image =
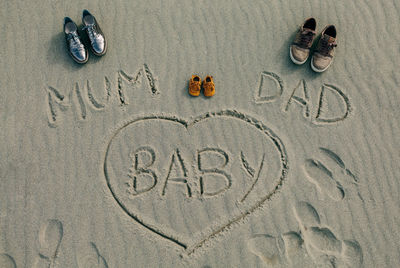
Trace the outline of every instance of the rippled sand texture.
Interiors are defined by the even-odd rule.
[[[400,258],[399,198],[400,194],[400,107],[400,5],[399,1],[293,1],[127,1],[74,1],[46,0],[38,2],[17,0],[0,3],[0,255],[0,267],[327,267],[396,267]],[[338,31],[338,44],[333,64],[324,74],[312,73],[309,60],[302,66],[294,65],[289,58],[289,46],[300,24],[310,16],[316,17],[319,33],[327,24],[334,24]],[[80,24],[84,7],[95,15],[108,40],[108,53],[101,59],[92,54],[84,67],[74,63],[66,52],[62,24],[65,15]],[[187,93],[188,81],[192,74],[213,75],[217,94],[211,98],[192,98]]]

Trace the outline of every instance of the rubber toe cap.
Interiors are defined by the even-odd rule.
[[[309,49],[307,49],[301,48],[295,45],[292,45],[290,48],[290,54],[292,61],[296,64],[302,64],[307,61],[307,60],[309,56]]]

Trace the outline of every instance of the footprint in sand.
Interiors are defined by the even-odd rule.
[[[252,236],[247,242],[247,245],[250,251],[255,255],[268,267],[313,267],[313,263],[307,254],[303,238],[298,232],[288,232],[275,237],[268,234],[261,234]]]
[[[2,253],[0,253],[0,267],[3,268],[16,268],[16,264],[14,260],[10,255]]]
[[[362,251],[360,246],[357,241],[342,240],[327,226],[322,225],[320,221],[320,217],[316,209],[310,204],[306,202],[298,202],[293,209],[294,215],[298,223],[301,235],[304,241],[307,252],[316,265],[320,267],[361,267],[362,263]]]
[[[282,262],[281,253],[279,247],[279,238],[266,234],[262,234],[258,235],[254,235],[250,240],[249,239],[247,244],[251,252],[257,256],[266,264],[271,266],[283,263]]]
[[[346,166],[342,159],[334,152],[326,148],[320,147],[320,155],[315,159],[307,159],[304,165],[304,169],[308,180],[315,185],[319,192],[324,193],[332,199],[336,201],[342,200],[345,196],[346,191],[343,185],[347,186],[351,184],[358,185],[359,180]]]
[[[358,267],[362,267],[363,257],[361,248],[358,241],[342,240],[327,226],[322,225],[318,212],[312,205],[306,202],[299,202],[293,209],[294,214],[299,226],[299,230],[287,232],[276,237],[266,234],[254,236],[248,240],[248,246],[250,251],[261,259],[267,266],[290,267],[331,267],[335,268],[342,267],[354,268]]]
[[[96,245],[92,242],[91,241],[90,246],[88,252],[84,255],[81,253],[77,255],[83,255],[78,257],[78,267],[81,268],[108,268],[108,264],[104,258],[100,253]]]
[[[61,222],[55,219],[51,219],[41,226],[39,233],[39,254],[35,262],[34,267],[37,268],[45,267],[50,268],[55,267],[55,261],[57,257],[60,245],[63,235],[63,226]]]

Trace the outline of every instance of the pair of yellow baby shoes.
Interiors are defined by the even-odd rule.
[[[215,93],[215,87],[212,76],[206,76],[202,84],[200,77],[197,75],[192,75],[192,76],[189,82],[189,94],[193,96],[198,96],[200,95],[201,87],[203,87],[204,91],[205,92],[203,92],[206,97],[210,97],[214,95]]]

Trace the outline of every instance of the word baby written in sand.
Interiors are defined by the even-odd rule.
[[[288,160],[284,144],[276,133],[261,121],[237,110],[223,110],[199,115],[189,120],[172,115],[165,114],[141,116],[134,118],[115,131],[106,148],[103,167],[105,179],[110,192],[119,206],[135,221],[160,237],[166,239],[181,247],[189,255],[202,246],[209,240],[228,231],[233,224],[242,220],[271,200],[272,196],[276,195],[286,180],[288,169]]]
[[[189,165],[196,169],[192,172],[198,175],[198,188],[194,191],[190,176],[188,161],[182,155],[179,149],[174,150],[171,155],[166,173],[165,179],[162,183],[161,195],[164,196],[167,192],[167,188],[172,188],[173,185],[179,185],[184,187],[187,197],[192,197],[195,191],[200,197],[212,197],[222,194],[232,186],[232,176],[227,166],[232,158],[227,152],[218,148],[207,147],[197,150],[195,158],[195,165]],[[127,189],[127,193],[133,197],[152,190],[158,182],[160,172],[153,166],[157,158],[155,150],[148,146],[143,146],[130,153],[131,165],[128,174],[129,179],[126,183]],[[259,178],[264,166],[265,158],[265,153],[262,157],[258,169],[252,167],[247,160],[245,155],[242,151],[238,157],[238,159],[242,164],[245,175],[254,181],[239,202],[243,202],[253,189]]]
[[[316,110],[313,114],[312,109],[313,104],[310,99],[309,93],[309,89],[305,80],[302,78],[290,93],[290,97],[283,102],[283,110],[286,114],[290,109],[293,111],[295,107],[291,108],[295,104],[303,110],[303,116],[312,123],[317,125],[326,124],[330,124],[340,122],[347,118],[351,110],[350,100],[344,92],[339,87],[329,84],[324,84],[320,87],[319,94],[319,101],[316,108]],[[282,97],[284,90],[284,83],[280,76],[272,72],[262,72],[260,75],[258,86],[255,93],[255,103],[260,104],[275,102]]]
[[[133,75],[129,75],[122,70],[117,72],[116,89],[113,89],[111,81],[106,75],[104,78],[104,90],[106,94],[105,101],[102,102],[97,100],[93,93],[90,81],[87,79],[85,87],[79,86],[78,82],[75,83],[72,89],[67,96],[65,96],[53,86],[49,86],[46,88],[47,94],[47,102],[46,100],[48,122],[50,127],[55,127],[58,125],[62,118],[68,116],[67,112],[72,106],[75,111],[75,113],[80,120],[86,120],[87,116],[87,106],[96,111],[104,111],[108,105],[112,102],[113,95],[121,107],[129,104],[126,90],[126,86],[135,87],[141,84],[142,80],[146,81],[146,87],[148,88],[152,95],[157,95],[159,91],[156,81],[152,72],[146,63]]]

